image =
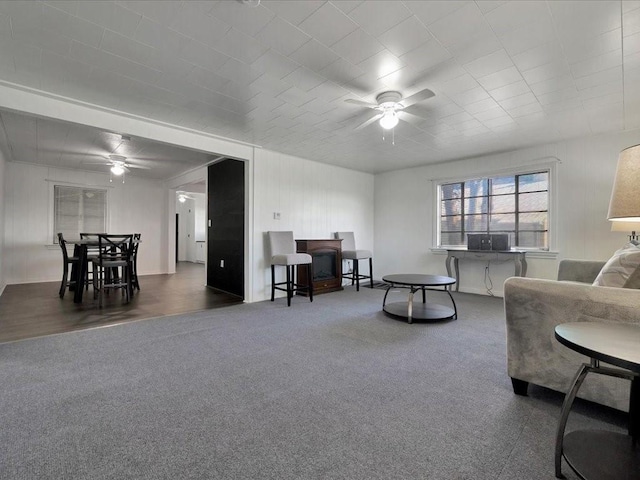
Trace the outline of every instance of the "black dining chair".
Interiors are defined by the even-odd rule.
[[[94,271],[92,259],[97,258],[98,254],[98,248],[97,244],[95,245],[86,245],[87,264],[86,279],[86,289],[88,290],[89,285],[93,283],[93,279]],[[90,233],[82,232],[79,234],[81,240],[89,240],[97,242],[99,233]]]
[[[99,307],[102,307],[103,302],[103,298],[105,291],[113,289],[122,289],[122,295],[126,297],[126,302],[130,301],[132,287],[131,280],[132,263],[131,259],[133,239],[133,234],[98,234],[98,256],[92,259],[94,271],[93,279],[94,293],[94,298],[98,297],[99,301]]]
[[[64,298],[65,293],[69,286],[75,285],[76,281],[69,278],[69,265],[75,266],[77,268],[79,264],[79,258],[74,256],[69,256],[68,253],[66,243],[62,233],[57,234],[59,244],[61,248],[63,256],[63,274],[61,283],[59,293],[60,298]]]
[[[133,233],[133,239],[131,260],[132,264],[131,273],[131,277],[132,289],[136,289],[140,292],[140,286],[138,281],[137,268],[137,258],[138,254],[139,244],[141,240],[141,233]]]

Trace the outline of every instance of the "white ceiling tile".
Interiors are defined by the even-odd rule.
[[[448,94],[451,99],[456,103],[461,106],[466,107],[466,105],[473,104],[479,102],[483,100],[490,99],[489,94],[482,87],[478,86],[470,90],[462,92],[455,94]]]
[[[479,87],[477,82],[470,74],[466,73],[454,79],[449,80],[441,89],[447,95],[451,94],[451,95],[464,92]]]
[[[305,67],[300,67],[293,72],[281,79],[282,80],[305,92],[306,92],[323,83],[326,79]]]
[[[414,15],[405,20],[380,35],[378,39],[385,47],[395,55],[400,56],[419,47],[433,38],[427,29]]]
[[[452,1],[448,0],[432,1],[427,2],[419,0],[409,0],[404,2],[407,7],[426,25],[433,23],[472,3],[469,1]]]
[[[520,81],[489,91],[490,95],[497,101],[499,102],[505,99],[520,95],[526,93],[530,91],[529,87],[525,81]]]
[[[571,70],[575,78],[589,75],[621,65],[622,61],[621,50],[618,50],[601,55],[571,65]]]
[[[516,122],[509,116],[502,116],[495,118],[486,120],[482,123],[487,127],[493,129],[493,128],[500,127],[508,125],[516,126]]]
[[[624,55],[628,55],[640,52],[640,32],[629,36],[625,36],[624,41]]]
[[[328,102],[331,102],[343,97],[347,98],[346,97],[349,93],[349,91],[331,81],[327,81],[322,84],[312,89],[308,93],[309,95],[321,98]]]
[[[190,41],[183,49],[180,55],[181,59],[187,62],[207,69],[213,71],[217,71],[222,68],[229,61],[230,57],[219,51],[213,49],[197,41]]]
[[[466,64],[462,66],[472,75],[477,78],[486,76],[514,66],[509,56],[505,50],[499,50],[497,51]]]
[[[622,86],[620,82],[616,81],[611,83],[606,84],[602,84],[595,86],[579,90],[580,98],[584,101],[590,99],[601,97],[607,95],[613,95],[622,96]]]
[[[500,1],[485,0],[481,0],[483,1],[477,2],[478,6],[479,9],[485,14],[506,3],[508,2],[504,0]]]
[[[213,91],[218,91],[231,81],[208,70],[198,67],[193,68],[187,77],[187,80],[197,85]]]
[[[277,96],[283,92],[291,87],[291,85],[284,83],[277,79],[266,74],[264,74],[250,84],[250,87],[254,89],[259,92],[263,92],[270,95]]]
[[[599,35],[587,38],[582,38],[578,40],[566,41],[563,44],[563,52],[569,63],[576,63],[583,60],[603,54],[621,49],[621,36],[620,29],[616,29],[609,32]]]
[[[503,34],[499,38],[505,49],[511,55],[515,55],[547,43],[551,40],[556,38],[554,27],[550,16],[545,16],[536,22],[532,21],[520,26],[516,29]]]
[[[331,46],[343,38],[357,29],[358,25],[330,2],[325,4],[314,12],[302,22],[298,25],[300,29],[320,42],[327,46]]]
[[[319,71],[320,74],[329,80],[342,85],[348,85],[356,78],[366,73],[360,68],[354,65],[350,62],[342,58],[338,58],[336,61],[328,65]]]
[[[183,36],[196,40],[210,47],[212,47],[222,40],[230,30],[231,26],[213,17],[201,14],[197,9],[186,8],[177,12],[175,17],[169,23],[170,32],[173,31],[177,32]],[[155,46],[162,42],[167,32],[166,26],[156,21],[143,17],[138,27],[136,34],[137,38],[144,35],[145,39],[139,38],[142,42]]]
[[[626,10],[623,19],[623,25],[624,36],[631,35],[636,33],[640,33],[640,6],[636,6],[638,8]],[[629,2],[624,2],[624,4],[631,3]],[[635,4],[638,5],[638,3]]]
[[[109,30],[105,30],[102,40],[100,44],[100,48],[105,51],[125,58],[138,63],[144,64],[149,60],[155,50],[149,46],[117,33]]]
[[[571,72],[569,67],[564,61],[560,61],[538,66],[529,70],[522,71],[522,75],[528,84],[535,84],[552,78],[561,77]]]
[[[312,39],[289,56],[300,64],[306,66],[312,70],[319,71],[337,60],[339,56],[327,47]]]
[[[592,37],[621,27],[621,9],[620,2],[602,1],[590,1],[578,6],[581,2],[561,1],[551,1],[547,3],[551,11],[556,29],[560,38],[567,40]]]
[[[354,9],[349,13],[349,17],[368,33],[374,37],[380,35],[411,16],[411,12],[401,3],[391,0],[378,0],[374,2],[365,2]]]
[[[434,39],[423,44],[417,48],[401,56],[400,59],[414,70],[418,72],[423,72],[430,69],[451,58],[451,54]]]
[[[286,102],[299,107],[304,104],[311,100],[312,98],[308,93],[294,86],[288,89],[281,93],[278,97]]]
[[[256,60],[266,52],[267,48],[257,40],[239,31],[232,27],[221,40],[218,41],[215,47],[216,50],[228,56],[244,62],[250,64]]]
[[[340,56],[356,65],[384,49],[383,45],[377,41],[362,29],[358,29],[332,46],[332,49]]]
[[[582,111],[582,100],[578,97],[562,101],[543,104],[541,104],[545,112],[552,114],[559,111],[572,110],[577,110]]]
[[[447,46],[447,50],[454,56],[459,64],[463,65],[490,54],[503,49],[503,47],[501,43],[494,33],[489,31],[489,32],[474,33],[470,35],[461,37],[457,43]]]
[[[41,19],[43,28],[60,33],[70,38],[91,46],[98,46],[103,33],[103,29],[88,21],[69,15],[62,11],[44,4],[42,6],[42,14]]]
[[[132,38],[138,24],[142,18],[142,15],[127,9],[116,3],[110,2],[84,2],[74,1],[76,8],[76,15],[91,22]]]
[[[473,116],[485,124],[489,120],[497,119],[502,118],[512,118],[499,106],[493,108],[479,112],[473,114]]]
[[[387,50],[382,50],[357,65],[361,69],[366,72],[370,72],[374,74],[379,78],[385,77],[400,69],[405,66],[404,62]]]
[[[269,50],[251,65],[254,70],[267,73],[276,78],[281,79],[292,73],[300,67],[298,64],[289,58],[273,50]]]
[[[242,32],[250,36],[254,36],[274,17],[274,13],[262,5],[258,5],[254,8],[248,7],[239,2],[234,2],[222,1],[214,4],[210,10],[209,15],[218,19],[223,22],[232,26]],[[184,8],[189,8],[190,2],[185,2]]]
[[[562,90],[568,88],[575,87],[575,80],[571,74],[568,74],[557,77],[554,77],[534,84],[530,84],[530,87],[533,93],[537,95],[543,95],[552,92]]]
[[[492,110],[500,105],[492,98],[486,98],[477,102],[468,104],[464,106],[465,111],[466,111],[472,115],[475,116],[480,113],[488,110]]]
[[[544,118],[544,112],[540,104],[536,102],[537,103],[533,103],[508,109],[505,109],[509,114],[512,118],[516,119],[520,117],[529,117],[535,114],[535,118]]]
[[[621,65],[610,69],[600,71],[593,74],[584,76],[576,79],[575,83],[578,90],[580,90],[603,84],[618,82],[622,86],[622,70]]]
[[[472,32],[476,34],[483,32],[490,33],[491,29],[475,3],[470,3],[435,22],[428,25],[429,30],[435,38],[445,46],[453,45],[458,43]]]
[[[267,46],[286,56],[291,54],[312,39],[302,31],[279,17],[275,17],[255,36],[258,40]]]
[[[475,78],[478,83],[487,90],[491,90],[519,81],[523,80],[522,76],[519,71],[515,66],[514,66],[501,70],[489,75]]]
[[[68,37],[63,36],[53,31],[43,29],[36,32],[32,28],[26,27],[24,29],[19,21],[13,23],[13,25],[8,24],[7,29],[2,34],[6,41],[12,39],[17,42],[22,43],[26,43],[43,50],[65,56],[69,52],[72,40]],[[9,17],[5,17],[9,22]]]
[[[332,3],[345,14],[348,14],[354,9],[363,3],[366,0],[334,0],[330,3]]]
[[[530,70],[531,69],[545,64],[557,62],[562,62],[566,60],[563,54],[563,49],[560,43],[554,41],[512,56],[513,62],[520,71]]]
[[[507,112],[514,108],[523,106],[528,105],[532,103],[538,103],[538,100],[534,94],[528,91],[527,93],[499,101],[499,105]]]
[[[538,96],[538,100],[543,107],[552,104],[556,103],[560,103],[564,104],[568,101],[579,98],[579,94],[576,88],[571,87],[563,90],[559,90],[542,95]]]
[[[549,17],[549,13],[545,2],[537,1],[511,1],[504,3],[486,14],[486,19],[496,34],[500,36],[517,29],[524,25],[531,23],[535,23]]]
[[[302,2],[293,2],[289,0],[263,0],[264,6],[293,25],[298,25],[326,2],[323,0],[306,0]]]
[[[170,24],[176,17],[183,8],[183,4],[178,2],[152,2],[145,0],[138,0],[136,1],[120,1],[119,3],[126,8],[132,10],[165,26]],[[201,2],[192,2],[196,4]]]

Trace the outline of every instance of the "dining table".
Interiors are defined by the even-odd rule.
[[[73,281],[69,288],[74,292],[73,303],[82,303],[87,277],[89,258],[88,253],[89,247],[99,247],[99,240],[91,234],[91,238],[84,238],[67,240],[67,244],[74,244],[74,252],[73,256],[78,258],[78,262],[72,266],[71,277]],[[140,239],[133,239],[134,244],[140,243]]]

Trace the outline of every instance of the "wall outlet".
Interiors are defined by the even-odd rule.
[[[280,220],[280,214],[281,216],[280,212],[274,212],[273,214],[273,218],[276,220]]]
[[[220,267],[223,268],[224,268],[224,260],[220,260]]]

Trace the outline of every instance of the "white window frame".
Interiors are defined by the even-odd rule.
[[[84,189],[101,190],[105,192],[105,200],[106,204],[105,217],[105,232],[109,231],[110,223],[110,191],[112,187],[101,185],[92,185],[72,183],[54,180],[46,180],[49,184],[49,196],[48,223],[47,238],[45,245],[57,245],[57,232],[55,232],[55,186],[72,187],[80,189]]]
[[[507,169],[495,170],[480,173],[470,176],[463,176],[463,175],[435,180],[433,190],[434,194],[433,225],[434,223],[432,244],[436,250],[441,250],[449,248],[461,248],[440,244],[440,203],[441,201],[440,190],[441,185],[472,180],[504,176],[528,174],[545,171],[548,172],[548,191],[549,201],[548,206],[549,226],[548,237],[549,241],[548,248],[519,247],[513,246],[519,250],[525,250],[528,252],[557,252],[557,217],[558,213],[557,204],[557,166],[560,160],[554,157],[548,157],[538,162]]]

